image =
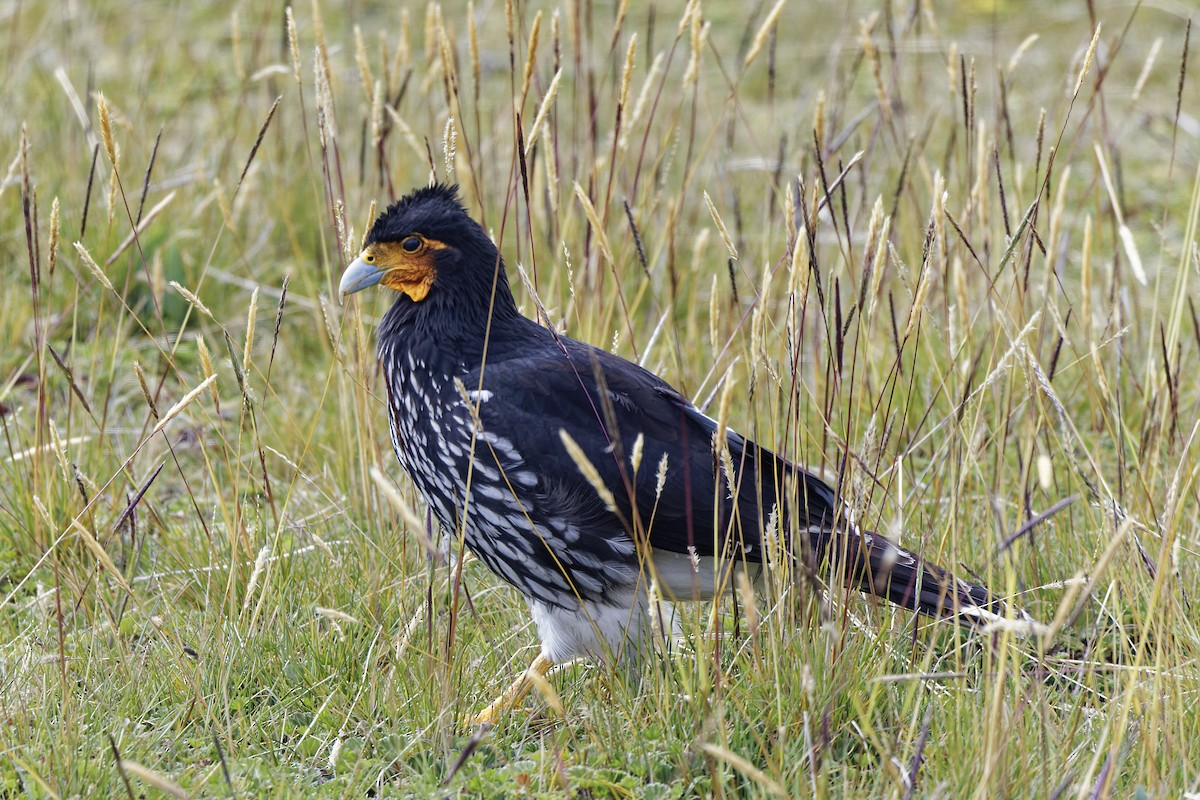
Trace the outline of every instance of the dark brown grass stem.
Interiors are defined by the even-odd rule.
[[[259,130],[237,182],[230,203],[236,200],[246,176],[263,141],[269,126],[283,98],[282,94],[278,95],[273,102]]]
[[[140,225],[150,185],[150,180],[157,157],[159,146],[163,132],[161,127],[155,137],[150,156],[148,160],[139,199],[138,208],[134,223],[135,230]]]

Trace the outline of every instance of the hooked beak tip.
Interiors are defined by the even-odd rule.
[[[342,275],[339,286],[339,299],[344,304],[346,295],[355,293],[378,283],[385,272],[373,264],[367,263],[361,257],[355,259],[347,268]]]

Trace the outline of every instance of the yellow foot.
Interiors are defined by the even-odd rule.
[[[554,662],[540,653],[527,670],[502,694],[498,698],[477,714],[460,717],[460,725],[469,728],[486,724],[495,725],[503,715],[522,700],[531,688],[535,684],[561,714],[561,705],[545,677],[546,673],[554,666]]]

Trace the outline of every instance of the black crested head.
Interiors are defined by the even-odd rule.
[[[520,319],[497,248],[481,225],[470,216],[458,195],[457,186],[439,183],[412,191],[379,214],[368,235],[363,256],[371,255],[380,266],[394,265],[380,282],[400,292],[389,316],[394,325],[420,324],[447,332],[459,332],[465,340],[477,337],[486,327],[490,318],[494,332],[497,323]]]
[[[466,234],[478,233],[487,238],[481,227],[470,217],[458,194],[458,185],[436,183],[426,187],[417,189],[395,202],[379,215],[368,234],[367,243],[380,242],[399,242],[407,235],[417,233],[443,242],[448,238],[461,238]]]

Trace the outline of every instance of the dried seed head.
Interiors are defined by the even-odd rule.
[[[177,282],[171,280],[168,285],[175,289],[194,309],[215,321],[215,317],[212,313],[197,296]]]
[[[878,81],[879,63],[878,49],[873,41],[871,32],[877,17],[873,14],[870,17],[859,19],[859,45],[875,76]]]
[[[384,94],[384,83],[380,80],[375,80],[374,89],[371,96],[370,127],[371,144],[374,149],[378,149],[382,141]]]
[[[69,481],[72,479],[72,472],[66,452],[64,444],[60,437],[55,424],[53,420],[48,420],[48,428],[50,436],[52,449],[63,473],[65,479]]]
[[[596,209],[578,182],[574,182],[574,191],[583,208],[584,212],[596,235],[598,245],[609,263],[614,263],[612,252],[605,232]]]
[[[619,147],[623,150],[627,147],[629,130],[635,127],[644,113],[650,98],[652,89],[662,68],[664,61],[664,54],[660,51],[655,56],[650,68],[641,88],[632,113],[622,131]]]
[[[84,264],[104,287],[115,293],[114,286],[81,242],[75,241],[74,246],[81,259]]]
[[[439,43],[439,62],[443,68],[443,73],[449,82],[448,93],[455,94],[458,81],[456,68],[457,60],[453,34],[446,27],[443,19],[441,19],[438,27]]]
[[[345,206],[343,200],[339,199],[334,203],[334,213],[335,231],[340,248],[342,257],[345,263],[352,261],[355,255],[352,251],[353,243],[348,230],[345,215]]]
[[[617,41],[618,41],[625,21],[627,16],[629,5],[629,0],[619,0],[615,22],[613,28],[613,32],[610,44],[610,50],[614,49]]]
[[[876,251],[872,263],[872,272],[870,286],[868,291],[869,307],[873,311],[880,295],[880,287],[890,251],[890,236],[891,216],[886,216],[878,239]]]
[[[338,328],[335,322],[336,318],[336,314],[329,302],[328,298],[321,296],[320,303],[322,317],[326,330],[330,342],[335,348],[339,346],[341,340],[338,334]]]
[[[689,28],[693,14],[699,14],[699,4],[698,0],[689,0],[685,8],[676,32],[676,38],[680,37]]]
[[[34,493],[33,498],[34,506],[46,527],[52,529],[56,527],[52,517],[49,511],[39,496]]]
[[[372,75],[367,56],[364,38],[360,27],[356,24],[353,29],[355,44],[355,58],[363,88],[364,98],[373,99],[374,95],[373,87],[375,83]]]
[[[102,138],[107,156],[114,170],[118,169],[118,158],[112,130],[110,111],[106,100],[103,94],[97,94],[97,106]]]
[[[809,246],[806,228],[802,227],[798,231],[795,239],[789,271],[789,293],[795,301],[802,302],[807,297],[809,286],[811,265],[809,255]]]
[[[298,44],[298,36],[292,7],[288,5],[285,10],[286,25],[288,44],[292,62],[294,78],[298,87],[302,82],[301,78],[302,72]]]
[[[697,8],[691,16],[691,25],[690,38],[691,48],[689,60],[683,79],[683,85],[685,89],[696,83],[699,78],[699,67],[701,55],[709,28],[709,23],[703,22],[697,3]]]
[[[259,290],[256,286],[252,294],[248,311],[247,326],[243,354],[243,370],[248,374],[250,368],[251,362],[255,329],[257,304]]]
[[[203,372],[206,378],[211,377],[215,377],[216,374],[212,360],[204,338],[202,336],[197,338],[197,344],[198,354]],[[215,406],[219,404],[219,394],[215,383],[210,384],[210,392]]]
[[[752,636],[758,634],[760,616],[757,606],[756,594],[747,572],[743,569],[738,569],[736,575],[738,590],[746,616],[747,626]]]
[[[327,148],[330,141],[336,141],[338,137],[332,95],[328,79],[328,70],[326,65],[322,60],[322,48],[316,47],[315,52],[314,72],[318,127],[322,149]]]
[[[791,245],[793,252],[797,242],[797,237],[796,190],[794,182],[788,180],[785,184],[784,204],[784,211],[786,238],[787,242]]]
[[[401,67],[406,67],[410,65],[411,61],[411,49],[410,45],[411,29],[411,18],[408,8],[402,8],[400,15],[400,30],[397,47],[397,64]]]
[[[208,377],[182,398],[164,414],[154,428],[153,433],[158,433],[166,426],[168,422],[184,410],[195,398],[195,397],[214,383],[216,379],[215,374]]]
[[[619,108],[623,109],[627,106],[628,95],[632,77],[635,61],[637,38],[636,32],[630,38],[627,50],[622,74],[621,85],[619,96]]]
[[[214,366],[204,338],[201,336],[197,338],[197,345],[198,355],[204,375],[207,377],[215,374]]]
[[[449,116],[444,129],[443,138],[443,151],[445,163],[445,176],[447,181],[452,181],[454,173],[454,167],[456,155],[456,145],[457,133],[454,116]]]
[[[916,327],[922,313],[924,302],[933,281],[931,274],[934,268],[932,252],[927,252],[920,269],[911,308],[902,338],[906,340]],[[930,237],[944,239],[945,191],[944,177],[938,172],[934,178],[934,203],[928,228]],[[941,243],[935,241],[929,241],[926,249],[930,251]],[[938,251],[944,256],[944,248]]]
[[[770,32],[777,22],[787,0],[778,0],[760,27],[743,62],[743,69],[749,66],[758,55],[768,39]]]
[[[536,141],[555,99],[563,72],[561,67],[556,73],[548,88],[540,106],[526,141],[526,156],[528,156]]]
[[[1030,35],[1020,43],[1007,64],[1005,71],[1011,75],[1015,70],[1019,62],[1023,56],[1028,50],[1039,38],[1039,34],[1035,34]],[[1161,43],[1161,39],[1157,41]]]
[[[331,81],[331,75],[325,31],[320,7],[319,0],[312,0],[311,7],[311,14],[317,45],[317,63],[323,68],[326,85]]]
[[[1090,69],[1098,43],[1100,34],[1102,29],[1102,25],[1098,23],[1086,54],[1071,96],[1073,98],[1077,97],[1082,86],[1083,81]]]
[[[57,258],[59,242],[60,212],[60,204],[57,196],[55,196],[52,201],[50,220],[50,227],[48,243],[48,276],[51,280],[54,274]]]
[[[440,8],[437,3],[427,3],[424,21],[423,40],[425,63],[432,65],[435,59],[437,48],[437,35],[438,21]]]
[[[536,53],[540,32],[542,17],[542,11],[538,10],[532,24],[528,42],[526,59],[524,65],[521,91],[519,97],[519,104],[518,109],[523,108],[530,86],[536,58]]]
[[[247,610],[253,597],[259,581],[265,567],[268,562],[271,550],[270,543],[262,547],[257,554],[251,574],[248,581],[242,608],[243,612]]]
[[[150,392],[148,386],[144,373],[139,362],[134,361],[134,370],[142,393],[145,401],[150,410],[153,417],[157,420],[159,415],[156,405]]]
[[[708,193],[704,191],[703,196],[712,217],[715,223],[732,260],[736,261],[738,258],[738,251],[722,219]]]
[[[554,65],[557,70],[562,61],[562,42],[560,18],[560,9],[556,8],[552,13],[551,18],[551,45],[554,61]]]

